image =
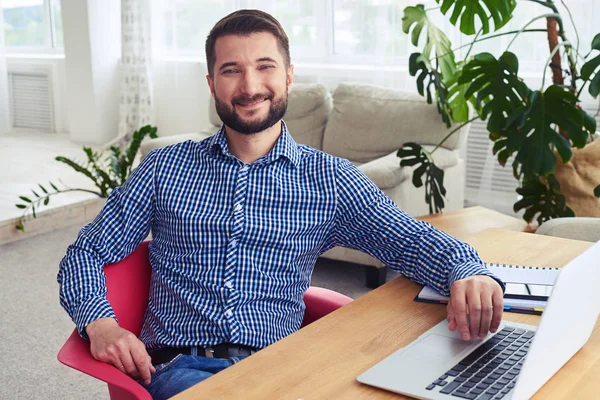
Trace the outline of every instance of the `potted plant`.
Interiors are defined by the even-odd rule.
[[[574,215],[560,189],[555,173],[558,157],[561,165],[571,159],[573,148],[582,148],[592,141],[596,128],[596,120],[579,107],[580,96],[586,85],[593,98],[600,94],[600,33],[593,39],[590,52],[583,56],[567,37],[562,16],[553,0],[521,0],[539,4],[547,9],[546,13],[537,16],[519,30],[499,33],[494,33],[512,20],[517,0],[436,0],[440,11],[464,34],[473,37],[473,41],[465,46],[468,50],[463,60],[458,60],[447,36],[431,22],[427,14],[438,10],[426,10],[423,4],[404,8],[403,31],[411,36],[412,45],[424,43],[421,52],[411,54],[409,61],[409,74],[416,77],[417,90],[432,104],[434,99],[442,120],[449,128],[454,124],[459,124],[440,144],[462,127],[478,118],[487,122],[490,140],[494,142],[493,153],[503,167],[513,155],[512,170],[520,185],[516,192],[522,197],[513,205],[514,212],[525,209],[523,217],[528,223],[535,219],[540,223],[552,218]],[[546,83],[544,69],[541,88],[529,88],[519,75],[519,59],[509,48],[497,58],[488,52],[470,55],[475,43],[503,35],[513,35],[511,44],[522,35],[545,30],[550,52],[545,68],[552,70],[552,82]],[[430,153],[417,143],[407,143],[398,152],[401,166],[414,166],[414,184],[420,186],[425,177],[426,197],[431,212],[442,212],[444,204],[443,172],[434,165]],[[531,23],[541,19],[546,19],[546,29],[528,29]],[[600,196],[600,184],[592,189],[593,195]],[[570,12],[563,0],[562,5]]]
[[[31,189],[33,196],[19,196],[21,202],[14,205],[18,208],[23,210],[23,214],[15,226],[16,229],[23,231],[26,218],[31,211],[31,217],[36,218],[39,207],[48,205],[51,197],[58,194],[76,191],[81,191],[95,194],[101,198],[107,198],[113,189],[124,184],[134,168],[133,164],[143,139],[147,136],[157,138],[157,127],[146,125],[133,133],[131,141],[125,151],[115,146],[111,146],[107,156],[102,152],[95,152],[89,147],[83,147],[87,160],[84,164],[62,156],[55,157],[57,161],[67,164],[76,171],[83,174],[93,181],[98,190],[92,190],[80,188],[71,188],[64,184],[60,188],[50,181],[48,187],[38,184],[39,189]]]

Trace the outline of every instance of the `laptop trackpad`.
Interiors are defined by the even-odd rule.
[[[466,342],[460,339],[433,334],[432,334],[419,341],[405,352],[402,356],[407,358],[439,363],[447,360],[451,360],[466,349],[473,346],[474,342]]]

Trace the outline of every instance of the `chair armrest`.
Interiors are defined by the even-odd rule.
[[[600,218],[576,217],[569,218],[561,218],[553,219],[543,223],[536,231],[536,233],[545,235],[585,241],[596,242],[600,240]]]
[[[304,318],[301,326],[303,327],[338,309],[343,306],[353,301],[353,299],[340,293],[324,288],[311,286],[305,293],[304,298],[304,303],[306,307]]]
[[[78,331],[75,329],[70,336],[59,352],[57,357],[59,361],[65,365],[117,387],[133,394],[139,399],[152,400],[151,396],[145,388],[133,379],[108,363],[101,362],[93,358],[90,352],[89,346],[89,342],[80,337]]]
[[[392,153],[361,165],[358,168],[381,189],[389,189],[397,186],[407,179],[411,179],[413,170],[412,167],[400,167],[400,160],[397,156],[397,150]],[[438,148],[432,156],[434,162],[440,169],[444,170],[457,164],[458,162],[458,155],[456,151],[450,150],[443,148]],[[426,150],[430,151],[435,147],[423,145]]]

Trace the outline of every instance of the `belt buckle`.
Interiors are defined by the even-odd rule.
[[[208,347],[204,349],[205,355],[205,357],[210,358],[214,358],[214,349],[212,347]]]

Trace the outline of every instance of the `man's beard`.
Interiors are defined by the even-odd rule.
[[[288,99],[288,90],[286,86],[286,92],[278,99],[274,100],[274,96],[272,92],[267,94],[263,93],[257,94],[251,97],[239,96],[232,99],[231,105],[220,100],[216,95],[214,96],[217,113],[225,125],[239,133],[246,134],[253,134],[261,132],[271,127],[282,119],[287,109]],[[271,102],[268,113],[263,119],[258,120],[244,121],[236,111],[234,105],[239,103],[246,104],[265,99]],[[257,110],[252,111],[257,112]]]

